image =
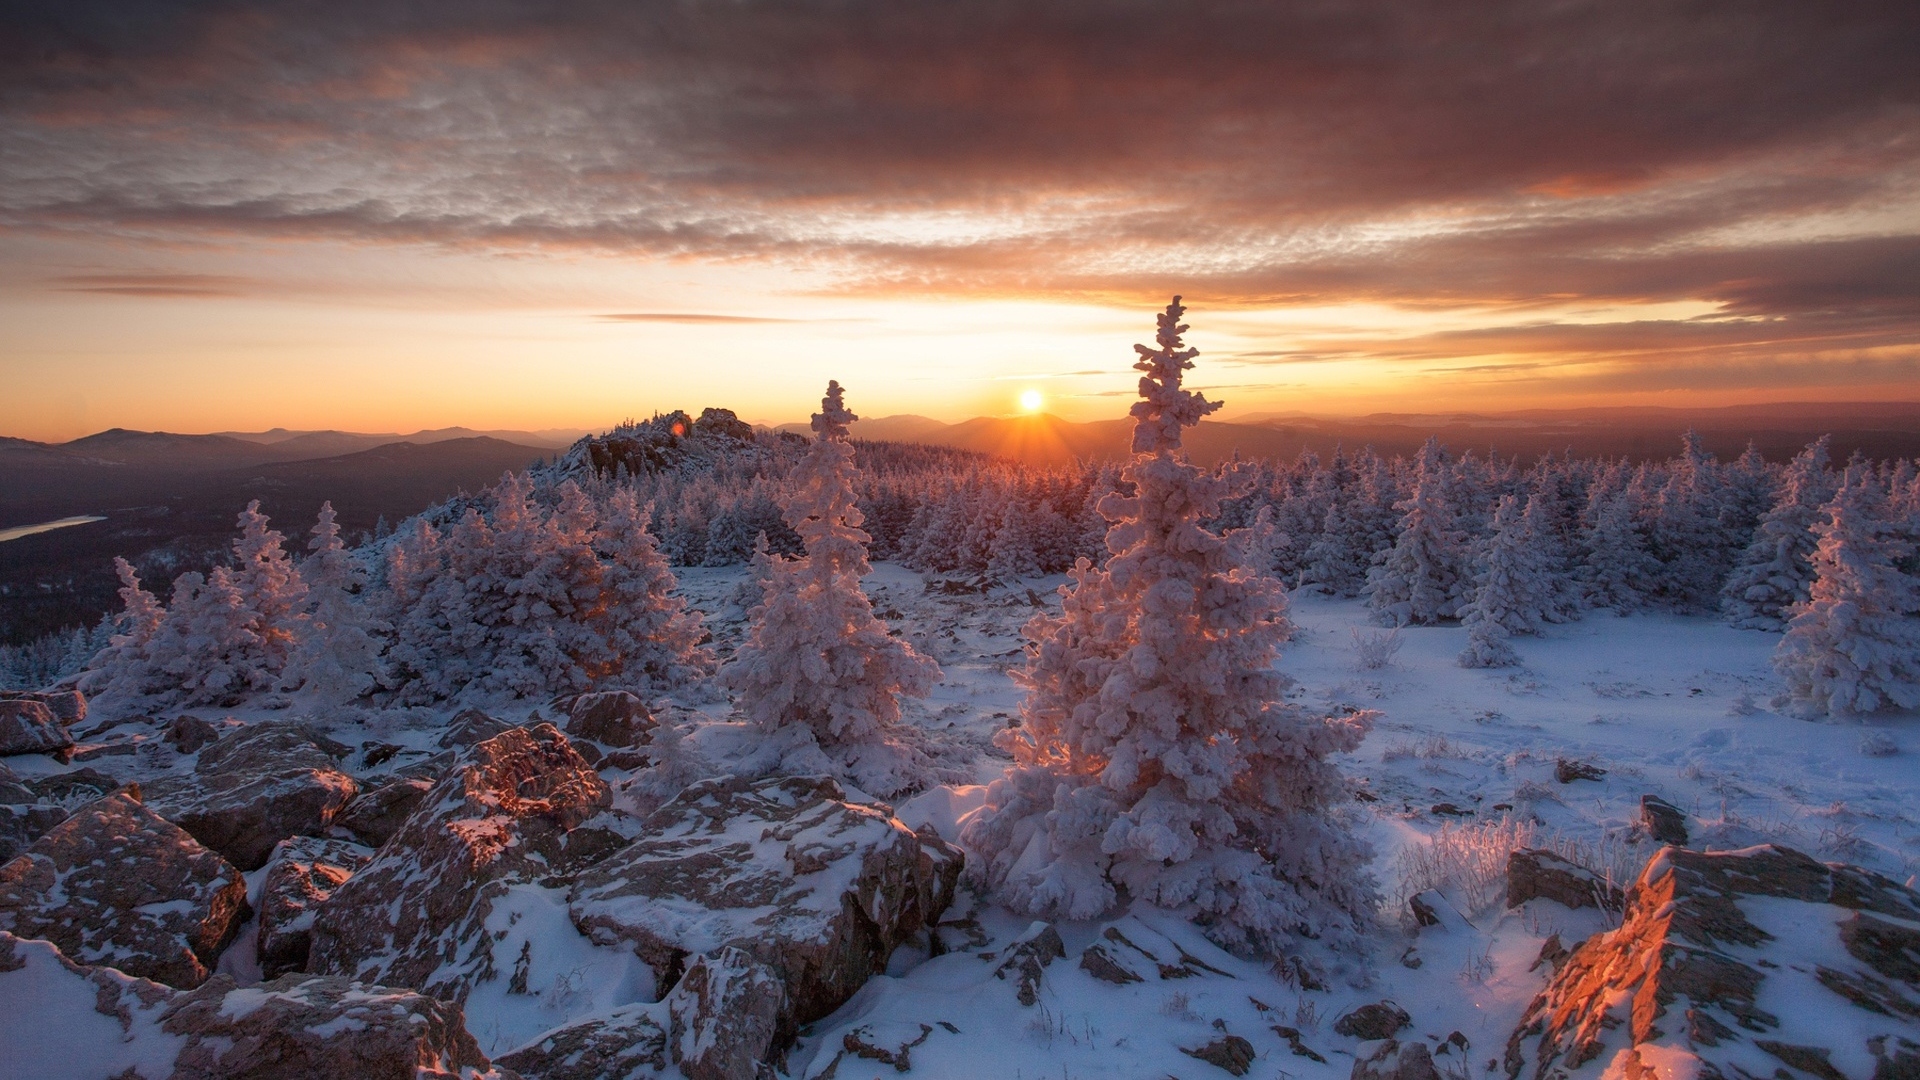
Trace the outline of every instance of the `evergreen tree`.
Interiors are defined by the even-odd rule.
[[[299,569],[307,587],[307,608],[301,633],[283,675],[283,683],[330,702],[345,702],[361,695],[375,686],[384,670],[380,658],[381,647],[360,595],[368,580],[364,569],[342,541],[331,501],[323,503],[308,546],[310,553]]]
[[[601,659],[587,671],[595,687],[620,687],[643,694],[670,690],[711,673],[715,662],[701,643],[706,636],[699,613],[691,610],[677,591],[678,583],[646,528],[647,515],[631,488],[621,488],[608,498],[604,516],[592,534],[591,546],[602,567],[599,601],[588,621],[602,643]],[[765,534],[761,534],[759,552],[764,556]]]
[[[1447,471],[1437,440],[1430,438],[1420,452],[1412,495],[1395,506],[1402,514],[1394,546],[1382,552],[1369,572],[1367,583],[1368,605],[1377,621],[1389,625],[1430,625],[1456,617],[1466,585],[1461,565],[1464,540],[1454,525],[1454,514],[1446,499]]]
[[[1609,610],[1622,617],[1644,609],[1660,565],[1647,550],[1634,491],[1615,470],[1613,482],[1596,483],[1590,490],[1582,531],[1585,556],[1578,573],[1588,607]]]
[[[277,676],[284,668],[301,633],[301,615],[308,587],[284,547],[284,535],[270,528],[268,517],[259,511],[259,500],[252,500],[237,519],[241,534],[233,543],[234,567],[231,579],[241,598],[241,605],[250,615],[249,629],[258,640],[259,661],[267,675]]]
[[[1835,490],[1827,465],[1831,437],[1823,437],[1798,454],[1788,467],[1778,501],[1761,519],[1756,535],[1729,576],[1722,592],[1723,610],[1732,626],[1781,632],[1797,608],[1809,601],[1815,573],[1812,557],[1816,548],[1814,530]]]
[[[1039,615],[1027,625],[1031,659],[1016,678],[1026,690],[1021,723],[997,739],[1016,761],[964,827],[962,839],[974,856],[969,870],[1018,911],[1082,919],[1110,909],[1121,893],[1199,918],[1217,941],[1245,951],[1275,951],[1299,933],[1347,942],[1367,919],[1373,896],[1365,845],[1333,822],[1325,812],[1346,794],[1328,754],[1355,749],[1371,724],[1371,713],[1319,719],[1279,700],[1290,681],[1272,666],[1287,629],[1285,593],[1246,538],[1221,538],[1201,527],[1231,492],[1227,478],[1208,474],[1178,455],[1182,431],[1219,406],[1180,386],[1197,351],[1184,347],[1178,297],[1160,316],[1156,349],[1138,345],[1141,401],[1135,404],[1134,458],[1123,475],[1134,490],[1101,501],[1111,556],[1104,570],[1080,560],[1060,616]]]
[[[1914,555],[1912,543],[1886,512],[1885,495],[1865,465],[1849,465],[1839,489],[1814,527],[1818,542],[1811,560],[1816,571],[1808,602],[1794,615],[1773,656],[1774,665],[1787,681],[1789,698],[1803,706],[1839,719],[1886,709],[1920,707],[1920,579],[1902,571],[1899,564]]]
[[[152,645],[166,619],[166,611],[153,594],[144,589],[135,569],[125,558],[115,556],[114,563],[121,585],[118,593],[124,608],[117,621],[118,632],[111,637],[106,647],[94,656],[79,685],[87,693],[97,695],[135,696],[156,689]]]
[[[1507,642],[1513,634],[1538,634],[1541,622],[1542,593],[1546,586],[1524,516],[1514,495],[1502,498],[1492,522],[1494,533],[1482,543],[1474,595],[1462,612],[1462,623],[1468,632],[1468,645],[1458,658],[1462,667],[1500,667],[1518,664],[1518,658]]]
[[[832,381],[812,423],[816,442],[795,470],[795,488],[787,505],[787,520],[804,543],[805,555],[773,566],[764,601],[753,610],[748,638],[721,676],[726,686],[737,694],[740,709],[765,732],[793,737],[803,733],[860,786],[886,796],[927,780],[926,756],[913,744],[913,732],[900,721],[900,696],[924,697],[939,677],[938,665],[896,637],[875,616],[860,581],[872,571],[852,484],[856,468],[846,426],[858,418],[844,406],[842,387]]]

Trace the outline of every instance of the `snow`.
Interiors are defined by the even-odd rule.
[[[126,1023],[96,1010],[96,1002],[111,1002],[108,992],[61,964],[56,948],[44,941],[22,941],[15,946],[14,957],[24,966],[0,973],[0,1016],[5,1018],[5,1037],[0,1039],[0,1076],[53,1078],[134,1075],[153,1080],[168,1076],[185,1038],[166,1034],[159,1027],[159,1007],[143,1007],[131,993],[122,990],[116,1003],[127,1008]],[[125,987],[135,981],[109,971],[100,975],[115,987]]]

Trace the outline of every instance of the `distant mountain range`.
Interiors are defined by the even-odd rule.
[[[1515,411],[1502,413],[1378,414],[1355,417],[1330,417],[1280,413],[1246,414],[1230,422],[1208,419],[1186,435],[1186,448],[1196,461],[1210,464],[1234,455],[1290,459],[1305,450],[1325,455],[1340,445],[1353,450],[1368,445],[1384,455],[1411,454],[1431,435],[1456,452],[1498,453],[1530,460],[1550,452],[1662,460],[1675,454],[1681,433],[1691,427],[1699,432],[1707,448],[1724,459],[1740,455],[1751,441],[1771,460],[1785,460],[1823,433],[1833,435],[1833,456],[1841,461],[1857,450],[1873,458],[1920,457],[1920,401],[1751,405],[1703,409],[1639,407]],[[1081,423],[1045,414],[1003,418],[978,418],[951,425],[922,416],[898,415],[857,422],[852,429],[855,438],[944,445],[1054,466],[1083,459],[1119,459],[1129,454],[1132,420],[1125,418]],[[806,433],[805,424],[787,424],[781,429]]]

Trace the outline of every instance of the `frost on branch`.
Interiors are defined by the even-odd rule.
[[[841,385],[830,381],[821,411],[812,418],[817,439],[792,476],[793,492],[786,505],[786,521],[801,538],[806,553],[796,560],[769,562],[764,598],[752,611],[749,636],[721,677],[747,716],[768,734],[811,738],[856,784],[879,795],[891,794],[925,782],[930,775],[927,759],[900,718],[900,695],[925,696],[939,676],[937,664],[891,634],[875,615],[860,583],[871,571],[863,515],[854,502],[855,453],[847,438],[847,425],[858,418],[845,408]]]
[[[1217,515],[1233,484],[1174,456],[1180,432],[1214,407],[1178,389],[1192,351],[1179,352],[1178,299],[1161,318],[1160,350],[1143,350],[1142,402],[1135,405],[1137,455],[1124,473],[1135,495],[1109,494],[1101,503],[1112,557],[1103,569],[1080,560],[1059,616],[1039,615],[1026,626],[1031,658],[1015,678],[1027,690],[1019,724],[997,740],[1016,760],[962,830],[976,876],[1019,911],[1073,918],[1096,916],[1129,896],[1192,915],[1222,944],[1244,951],[1277,951],[1298,934],[1350,942],[1374,899],[1366,846],[1329,818],[1327,811],[1346,797],[1342,778],[1326,756],[1358,747],[1373,714],[1317,717],[1279,700],[1290,681],[1272,667],[1289,630],[1284,589],[1265,571],[1263,545],[1209,533],[1200,523]]]
[[[384,670],[380,658],[381,644],[374,634],[375,625],[360,597],[367,583],[366,571],[342,541],[331,501],[322,504],[309,546],[310,554],[299,568],[307,584],[307,607],[302,632],[292,651],[283,680],[288,687],[298,687],[322,701],[343,702],[356,698],[374,686]]]

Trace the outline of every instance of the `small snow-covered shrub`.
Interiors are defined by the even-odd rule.
[[[1404,643],[1399,627],[1384,631],[1363,631],[1356,627],[1351,629],[1352,649],[1357,667],[1363,670],[1381,670],[1390,666]]]
[[[1859,753],[1871,757],[1884,757],[1899,754],[1899,747],[1896,741],[1884,731],[1874,731],[1866,734],[1859,744]]]

